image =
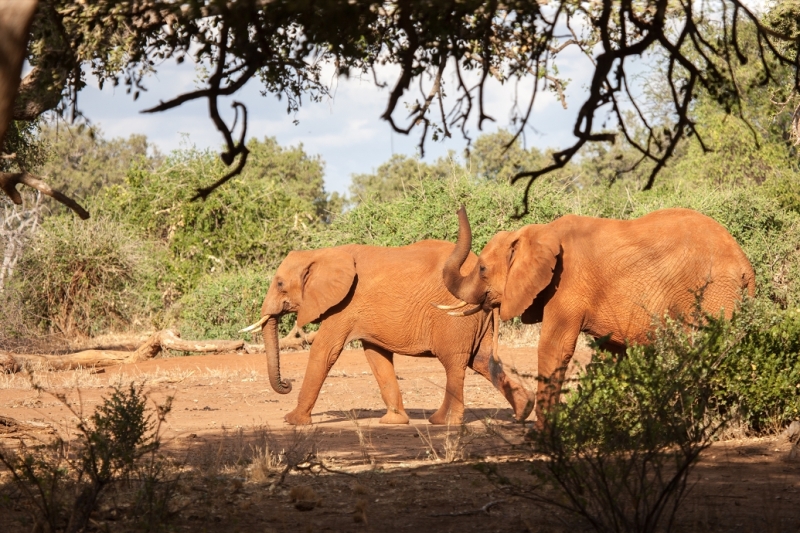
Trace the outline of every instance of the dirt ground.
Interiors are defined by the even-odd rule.
[[[539,506],[492,483],[476,464],[490,464],[518,482],[531,484],[522,439],[525,430],[513,422],[511,408],[487,380],[468,370],[465,394],[468,411],[464,428],[431,427],[425,419],[442,403],[445,375],[438,360],[395,356],[395,365],[411,425],[385,426],[377,423],[385,411],[375,381],[360,349],[344,351],[325,383],[312,416],[313,426],[299,430],[285,425],[281,418],[295,406],[309,352],[285,353],[282,357],[282,374],[295,385],[290,395],[278,395],[268,385],[264,355],[231,354],[162,358],[94,373],[85,370],[35,375],[46,390],[65,394],[73,405],[88,415],[108,392],[109,384],[145,380],[147,394],[156,404],[174,396],[173,409],[163,430],[164,448],[178,467],[200,473],[183,479],[174,498],[175,513],[168,528],[177,531],[412,531],[507,532],[582,531],[586,525],[567,513]],[[677,531],[735,531],[800,532],[800,461],[788,460],[789,442],[780,437],[723,441],[707,450],[691,476],[690,493],[678,516]],[[0,414],[44,428],[37,437],[46,440],[50,428],[63,434],[75,426],[75,416],[54,396],[33,390],[27,377],[0,375]],[[314,459],[298,471],[292,471],[278,484],[279,471],[266,464],[266,448],[314,453]],[[505,367],[513,366],[532,390],[535,386],[535,348],[502,347]],[[92,518],[95,530],[127,530],[132,518],[119,509],[105,509]],[[0,520],[1,531],[30,531],[33,523],[23,507],[11,504]],[[13,448],[22,435],[5,435],[0,443]],[[585,348],[576,358],[584,362],[591,356]]]

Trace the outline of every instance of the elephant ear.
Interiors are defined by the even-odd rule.
[[[348,294],[354,281],[356,273],[354,260],[351,254],[338,249],[325,249],[313,254],[312,259],[301,275],[303,289],[301,302],[297,314],[297,326],[301,327],[317,319],[328,310],[342,301]]]
[[[537,295],[550,284],[561,246],[557,237],[551,233],[545,231],[529,232],[522,232],[517,239],[512,240],[508,251],[509,269],[500,310],[501,320],[509,320],[524,313],[532,304]]]

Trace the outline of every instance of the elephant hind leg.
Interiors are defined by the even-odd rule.
[[[436,425],[458,425],[462,422],[464,411],[464,385],[467,357],[455,357],[447,361],[439,359],[444,364],[446,373],[446,384],[445,397],[441,406],[429,419],[430,423]]]
[[[495,360],[491,354],[480,352],[471,359],[469,366],[492,383],[495,388],[500,391],[511,405],[514,411],[514,417],[519,422],[524,421],[534,409],[535,403],[535,397],[522,384],[510,379],[504,370],[502,364]]]
[[[362,341],[366,358],[378,383],[382,398],[387,408],[387,413],[378,421],[383,424],[409,424],[409,418],[404,409],[402,398],[393,363],[393,353],[373,344]]]

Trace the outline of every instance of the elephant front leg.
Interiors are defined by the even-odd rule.
[[[429,418],[429,423],[437,425],[458,425],[462,422],[464,411],[464,401],[463,397],[465,373],[467,358],[462,358],[458,357],[458,362],[449,363],[442,361],[445,365],[446,377],[446,387],[444,400],[440,408]]]
[[[284,420],[288,423],[294,425],[306,425],[311,424],[311,413],[325,379],[342,351],[344,344],[344,338],[337,338],[332,340],[329,336],[324,336],[321,329],[311,348],[308,363],[300,392],[298,396],[298,403],[294,410],[285,415]]]
[[[578,325],[570,326],[570,321],[566,319],[556,320],[545,318],[542,328],[538,350],[538,371],[536,399],[536,419],[535,428],[540,431],[546,428],[546,412],[559,402],[567,367],[573,355],[580,330]]]
[[[480,352],[470,361],[469,366],[492,383],[495,388],[501,392],[513,408],[515,419],[519,422],[525,421],[534,408],[535,403],[534,396],[522,384],[510,379],[504,370],[502,364],[494,359],[491,354]]]
[[[365,355],[379,386],[382,398],[387,408],[387,413],[378,421],[383,424],[409,424],[409,418],[404,409],[402,398],[393,363],[393,353],[373,344],[362,341]]]

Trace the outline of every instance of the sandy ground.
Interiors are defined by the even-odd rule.
[[[408,426],[388,426],[377,424],[385,410],[375,381],[361,350],[347,350],[342,354],[325,383],[312,416],[313,426],[299,430],[283,424],[282,417],[295,406],[309,352],[285,353],[282,357],[282,374],[295,385],[289,395],[278,395],[268,385],[264,355],[229,354],[168,358],[110,368],[99,374],[83,371],[42,374],[35,378],[48,390],[65,394],[77,412],[90,413],[108,392],[109,384],[145,380],[147,394],[156,404],[174,396],[173,409],[162,432],[165,448],[177,464],[203,473],[190,478],[175,499],[177,510],[169,528],[190,531],[583,531],[584,525],[568,513],[539,506],[491,482],[474,464],[484,461],[523,484],[532,485],[521,444],[524,429],[511,421],[511,408],[487,380],[468,370],[465,389],[467,412],[465,428],[445,428],[430,426],[425,419],[442,403],[445,375],[438,360],[395,356],[395,364],[407,411],[412,419]],[[789,442],[778,437],[725,441],[711,446],[692,475],[690,492],[675,525],[678,531],[800,531],[800,463],[788,460]],[[68,433],[76,418],[54,395],[34,391],[24,376],[0,376],[0,414]],[[289,474],[283,484],[275,486],[276,472],[258,475],[253,464],[266,445],[285,450],[311,450],[327,470],[314,467]],[[535,387],[535,349],[502,347],[506,368],[513,366],[531,389]],[[14,507],[0,519],[0,530],[31,531],[31,523],[23,507]],[[110,531],[128,529],[125,517],[106,515],[95,517],[93,528]],[[319,504],[307,512],[296,509],[297,491],[312,491]],[[584,363],[591,354],[584,349],[575,357]],[[15,436],[0,440],[13,447]],[[495,501],[485,513],[479,509]]]

